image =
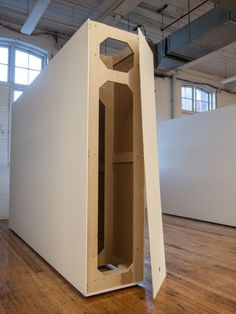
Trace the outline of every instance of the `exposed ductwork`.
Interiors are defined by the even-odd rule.
[[[211,0],[211,2],[215,3],[215,4],[224,8],[231,11],[236,10],[236,1],[234,0]]]
[[[215,51],[235,41],[236,39],[236,0],[216,1],[219,6],[218,6],[177,31],[173,33],[156,45],[155,48],[156,70],[166,72],[177,68],[191,61],[195,60]]]

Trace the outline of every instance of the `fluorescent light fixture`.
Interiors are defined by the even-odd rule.
[[[226,84],[236,81],[236,75],[234,76],[233,76],[226,78],[221,81],[221,84],[224,84],[222,85]]]
[[[21,32],[25,34],[31,35],[39,21],[42,16],[46,10],[51,1],[52,0],[38,0],[35,5],[32,11],[26,20],[22,28],[21,27]]]

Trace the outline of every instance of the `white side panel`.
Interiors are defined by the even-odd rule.
[[[0,167],[4,166],[8,166],[9,161],[8,158],[8,149],[9,129],[9,109],[10,91],[10,87],[6,85],[0,85]]]
[[[236,211],[235,209],[236,199],[236,125],[235,120],[236,114],[236,105],[232,105],[227,107],[210,112],[159,123],[159,146],[160,168],[161,187],[162,205],[165,213],[197,219],[233,226],[236,226]]]
[[[47,67],[13,106],[12,119],[11,174],[10,211],[10,227],[72,284],[84,294],[86,293],[87,257],[87,189],[88,121],[88,35],[88,22],[80,29],[50,63]]]
[[[140,70],[141,101],[142,109],[143,144],[144,146],[144,162],[146,187],[147,209],[150,247],[151,269],[152,275],[153,295],[154,299],[166,275],[165,257],[164,250],[163,232],[160,195],[159,172],[158,166],[157,145],[156,111],[155,106],[154,68],[153,63],[153,55],[141,31],[139,31]]]
[[[9,215],[9,175],[10,173],[9,166],[0,166],[0,220],[3,219],[8,219]]]
[[[0,219],[8,219],[9,213],[9,164],[8,166],[9,160],[8,144],[9,142],[9,113],[10,87],[6,85],[0,85]]]

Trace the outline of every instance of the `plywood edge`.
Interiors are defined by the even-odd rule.
[[[88,19],[87,20],[82,26],[85,30],[87,33],[87,69],[88,73],[87,78],[87,92],[86,90],[87,96],[87,127],[86,134],[87,150],[87,154],[89,154],[89,103],[90,99],[89,86],[90,77],[89,79],[90,68],[90,64],[89,60],[90,56],[89,54],[90,50],[90,43],[91,29],[90,24],[91,26],[91,21],[92,20]],[[85,241],[87,245],[88,241],[88,159],[87,157],[86,164],[86,207],[85,205],[86,211],[86,215],[85,220],[86,228]],[[82,292],[81,290],[81,293],[85,296],[86,296],[88,287],[88,278],[87,274],[88,270],[88,246],[86,245],[85,250],[85,254],[84,252],[86,262],[85,265],[85,272],[84,270],[85,282],[84,291]]]
[[[84,296],[88,297],[100,294],[103,294],[108,292],[112,292],[112,291],[124,289],[129,287],[136,286],[142,283],[142,281],[136,281],[138,282],[133,282],[129,284],[126,284],[122,285],[109,288],[101,290],[94,292],[84,294]]]
[[[138,31],[139,39],[139,50],[140,72],[141,103],[142,111],[143,144],[144,152],[144,162],[147,203],[147,212],[150,248],[151,271],[153,298],[155,298],[166,276],[164,245],[162,219],[159,174],[157,148],[157,135],[155,101],[154,69],[153,62],[153,55],[141,31]]]

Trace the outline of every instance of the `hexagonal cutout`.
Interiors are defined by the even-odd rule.
[[[100,58],[107,68],[110,69],[118,71],[127,73],[133,66],[134,64],[134,53],[128,44],[125,42],[110,38],[105,39],[100,45]]]

